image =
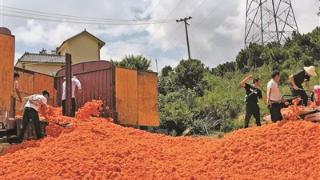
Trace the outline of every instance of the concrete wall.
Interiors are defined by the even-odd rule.
[[[15,41],[15,37],[11,35],[10,31],[9,30],[4,28],[0,28],[0,70],[1,68],[0,75],[0,106],[1,109],[6,111],[10,111],[11,103],[11,97],[13,94],[13,77],[14,61]]]
[[[75,64],[83,62],[94,61],[100,60],[100,50],[98,44],[98,42],[92,37],[86,34],[83,34],[72,39],[65,43],[60,49],[58,53],[62,54],[60,55],[64,55],[69,52],[72,56],[72,63]]]
[[[55,75],[58,70],[62,68],[63,64],[46,64],[32,63],[28,63],[18,62],[16,65],[16,67],[28,70],[45,74],[50,75]]]

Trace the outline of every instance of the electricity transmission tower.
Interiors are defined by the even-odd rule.
[[[257,43],[263,45],[270,42],[276,42],[281,44],[291,37],[292,33],[299,33],[298,28],[294,12],[292,7],[291,0],[246,0],[246,12],[245,35],[245,44],[246,48],[250,43]]]

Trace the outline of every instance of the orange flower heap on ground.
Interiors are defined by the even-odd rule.
[[[300,116],[308,112],[315,110],[317,107],[315,103],[316,102],[312,102],[307,106],[297,105],[300,103],[301,99],[299,98],[295,99],[294,99],[292,103],[294,104],[286,108],[283,108],[281,111],[282,114],[284,119],[287,120],[296,120],[301,119]]]
[[[4,179],[278,179],[318,179],[320,175],[320,125],[303,121],[286,121],[269,125],[239,130],[229,134],[221,139],[182,137],[177,138],[154,134],[131,128],[126,128],[112,123],[102,118],[90,118],[90,120],[81,121],[81,125],[75,127],[74,131],[67,133],[62,132],[58,137],[48,137],[29,146],[24,146],[26,142],[21,144],[23,148],[0,156],[0,177]],[[17,147],[13,145],[9,150]]]
[[[100,115],[100,111],[99,111],[103,104],[102,101],[98,100],[93,100],[93,101],[85,103],[84,106],[79,109],[76,113],[76,118],[80,120],[85,120],[93,116],[96,117]]]

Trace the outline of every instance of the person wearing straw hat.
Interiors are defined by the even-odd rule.
[[[292,92],[292,95],[297,96],[299,96],[302,100],[302,104],[305,106],[307,106],[308,102],[308,97],[305,90],[303,86],[303,84],[305,85],[307,89],[309,89],[309,85],[310,77],[314,77],[318,75],[317,74],[314,66],[310,66],[308,67],[304,67],[304,69],[295,74],[294,74],[289,77],[290,83],[290,88]]]

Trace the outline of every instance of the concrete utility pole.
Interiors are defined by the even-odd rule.
[[[72,97],[72,61],[71,54],[67,53],[65,55],[66,66],[65,68],[66,86],[66,115],[70,117],[71,117],[71,109],[72,105],[71,101]]]
[[[184,22],[185,26],[186,35],[186,39],[188,51],[188,59],[191,59],[190,50],[189,40],[188,33],[188,25],[190,25],[187,21],[193,18],[190,16],[189,17],[181,18],[175,21],[178,22]]]
[[[158,70],[158,60],[156,59],[155,58],[156,66],[157,73],[159,73]]]

